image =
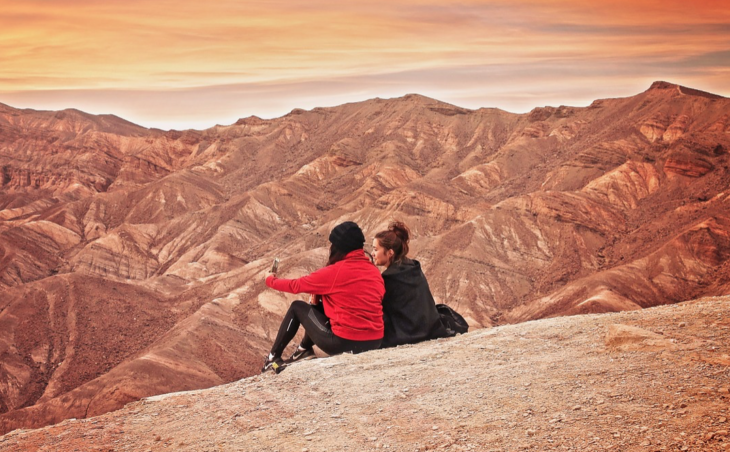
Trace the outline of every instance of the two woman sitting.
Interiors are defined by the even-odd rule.
[[[407,258],[409,237],[408,227],[401,223],[393,223],[388,230],[376,234],[373,244],[375,265],[387,267],[382,276],[363,249],[365,238],[359,226],[352,222],[345,222],[335,227],[329,235],[330,247],[329,259],[326,266],[306,276],[296,279],[281,279],[271,272],[266,275],[267,286],[285,293],[313,293],[313,300],[321,299],[321,303],[309,303],[299,300],[293,302],[285,315],[262,371],[273,370],[278,374],[289,362],[314,357],[313,345],[317,345],[322,351],[330,355],[348,352],[356,353],[441,337],[449,335],[442,325],[426,280],[418,262]],[[283,351],[296,334],[300,325],[304,327],[305,334],[295,353],[286,362],[282,357]]]

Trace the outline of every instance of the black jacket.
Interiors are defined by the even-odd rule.
[[[382,275],[385,283],[385,295],[383,299],[384,335],[381,348],[392,347],[398,345],[415,343],[436,338],[450,336],[442,324],[426,279],[419,262],[415,260],[405,259],[401,264],[393,264],[384,271]]]

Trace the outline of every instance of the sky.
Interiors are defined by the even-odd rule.
[[[375,98],[391,98],[416,93],[467,108],[494,107],[517,113],[548,105],[587,106],[595,99],[633,96],[647,89],[653,81],[662,80],[730,97],[730,7],[725,0],[610,0],[594,2],[582,0],[525,0],[485,1],[402,0],[351,2],[324,0],[218,0],[205,2],[188,0],[0,0],[0,102],[18,108],[53,110],[72,108],[96,114],[113,114],[146,127],[169,129],[203,129],[253,115],[263,118],[279,117],[296,108],[328,107]]]

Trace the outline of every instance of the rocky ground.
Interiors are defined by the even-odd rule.
[[[38,430],[17,430],[0,437],[0,451],[278,451],[520,451],[730,451],[730,317],[730,295],[629,312],[554,318],[475,331],[458,337],[387,350],[317,359],[292,365],[279,375],[268,373],[210,389],[157,396],[129,404],[122,410],[83,420],[70,420]]]

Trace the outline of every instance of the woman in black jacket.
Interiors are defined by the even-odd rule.
[[[407,258],[410,232],[405,224],[396,221],[390,224],[387,230],[379,232],[373,240],[373,257],[376,265],[386,267],[382,274],[385,285],[385,295],[383,299],[384,337],[380,348],[385,348],[405,344],[410,344],[441,337],[453,336],[443,326],[427,281],[418,261]]]

